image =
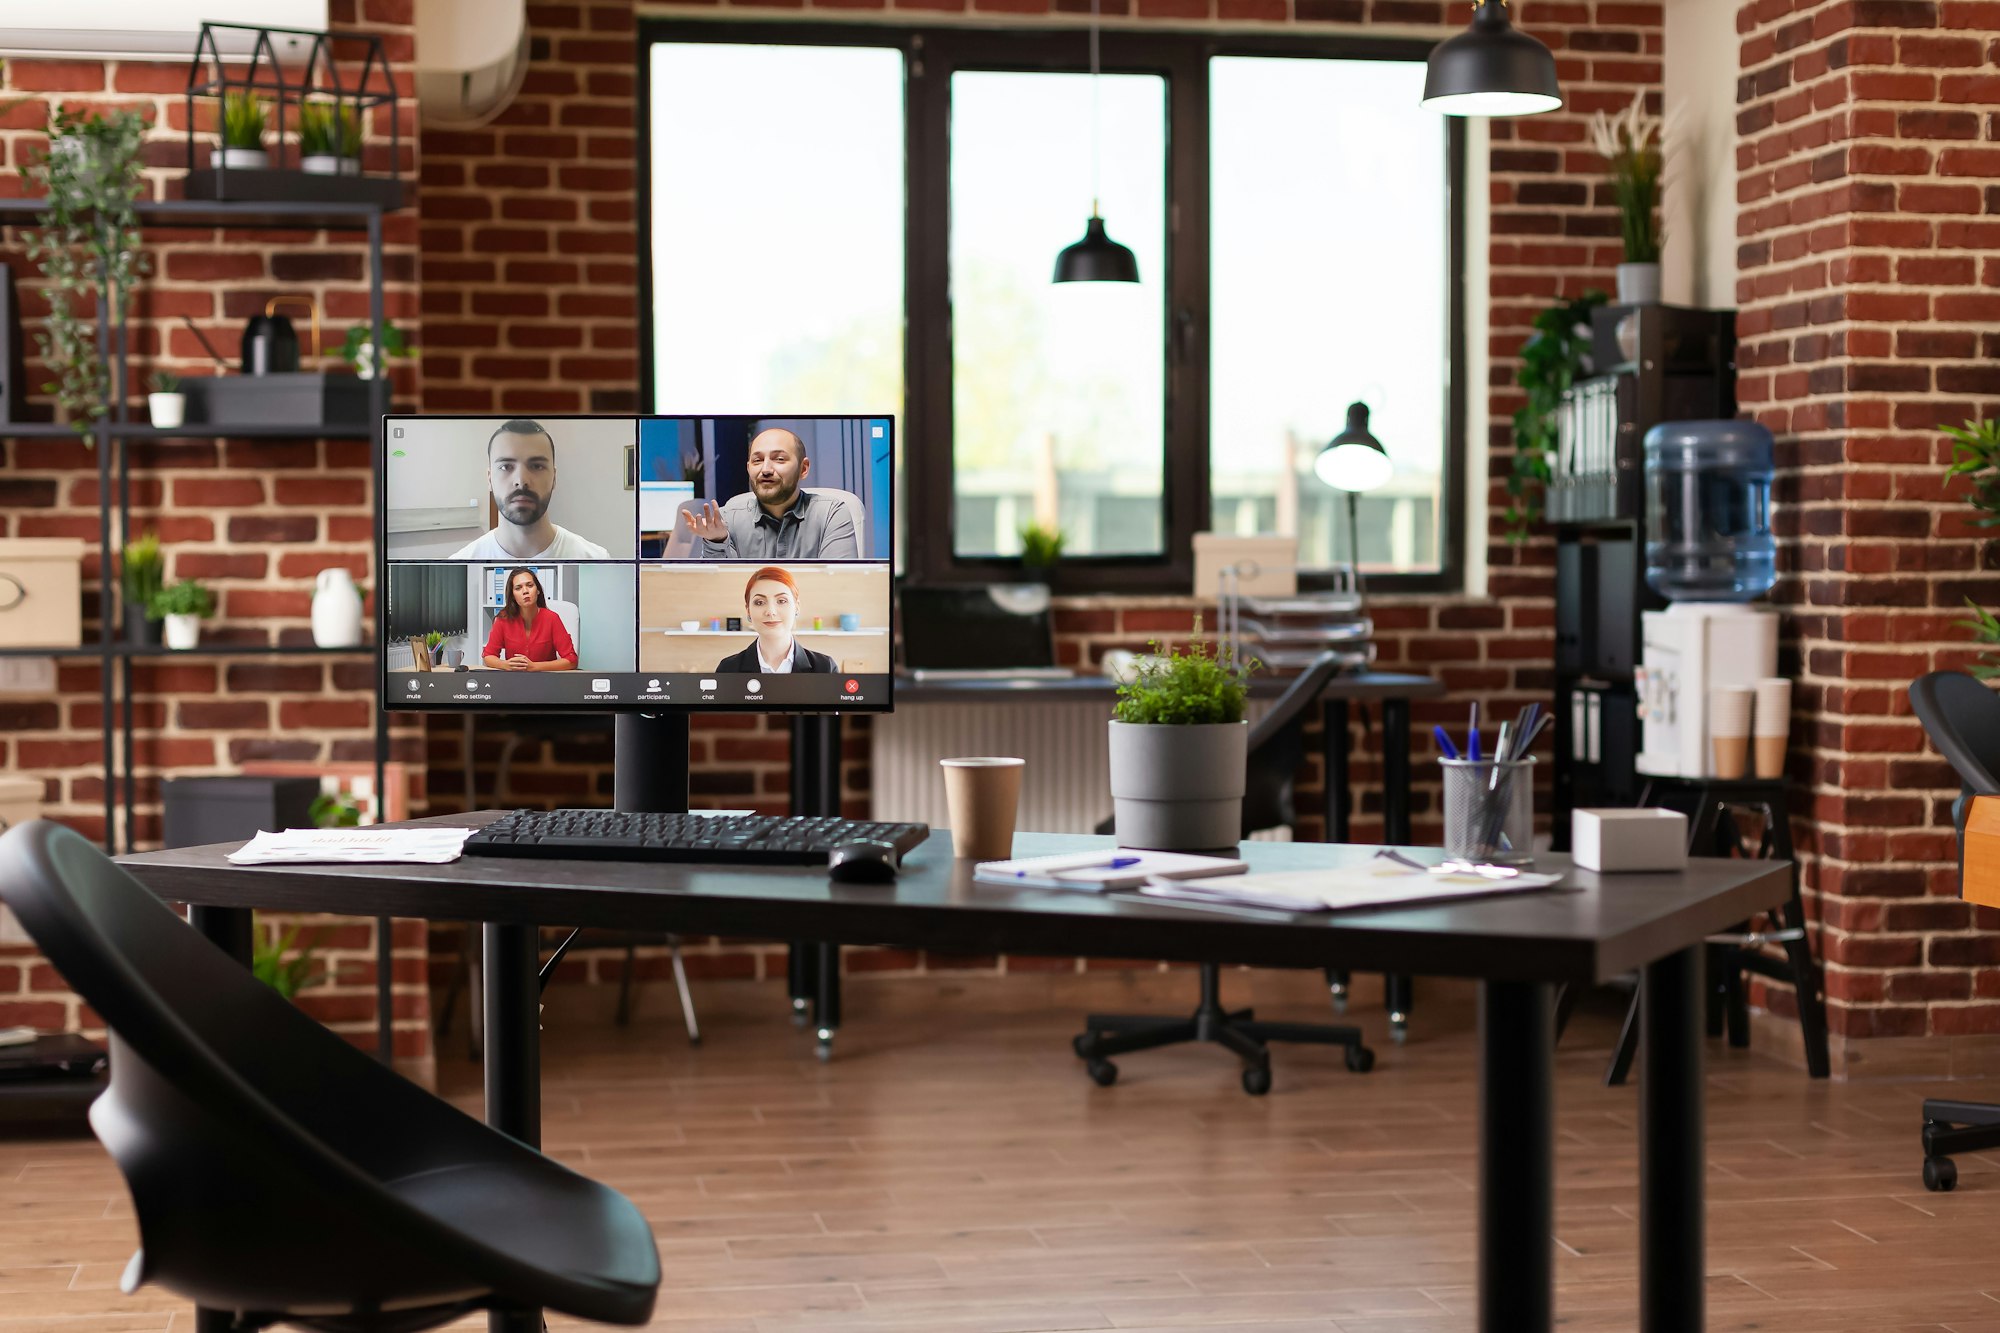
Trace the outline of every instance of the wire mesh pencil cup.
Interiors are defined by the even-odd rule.
[[[1533,863],[1533,756],[1510,761],[1439,758],[1443,774],[1444,847],[1449,856],[1479,863],[1518,866]]]

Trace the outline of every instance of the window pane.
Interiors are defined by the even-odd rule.
[[[651,50],[651,89],[654,411],[670,413],[903,413],[904,223],[903,67],[900,51],[888,48],[656,43]]]
[[[1018,553],[1020,526],[1034,519],[1062,530],[1068,554],[1159,554],[1163,540],[1166,86],[1158,75],[1103,75],[1096,90],[1101,131],[1099,195],[1108,233],[1136,253],[1140,283],[1052,283],[1056,255],[1082,236],[1092,197],[1092,84],[1089,75],[962,71],[951,78],[950,258],[953,319],[955,550],[960,557]]]
[[[1390,482],[1360,500],[1361,563],[1377,571],[1422,572],[1440,568],[1439,530],[1449,403],[1448,264],[1445,118],[1419,107],[1425,67],[1419,62],[1219,57],[1211,61],[1212,245],[1211,477],[1214,527],[1237,533],[1296,531],[1306,568],[1350,558],[1344,495],[1320,483],[1312,469],[1319,448],[1343,428],[1348,403],[1365,402],[1395,468]]]

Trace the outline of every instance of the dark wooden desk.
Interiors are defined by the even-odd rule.
[[[537,926],[567,924],[728,935],[791,936],[962,952],[1064,953],[1285,967],[1329,967],[1462,976],[1480,980],[1479,1327],[1489,1333],[1540,1333],[1553,1327],[1553,986],[1601,981],[1641,968],[1645,1018],[1640,1117],[1641,1328],[1649,1333],[1698,1332],[1703,1320],[1702,939],[1788,897],[1790,867],[1780,862],[1693,860],[1684,873],[1595,877],[1549,855],[1544,868],[1566,870],[1565,891],[1428,908],[1261,920],[1070,893],[979,886],[940,832],[911,856],[895,886],[836,885],[815,870],[469,859],[445,866],[230,867],[222,845],[128,856],[121,862],[163,898],[195,904],[194,921],[212,938],[247,952],[249,908],[481,921],[485,955],[487,1116],[491,1124],[531,1144],[540,1142]],[[1334,845],[1244,843],[1243,854],[1259,871],[1334,866],[1369,857],[1368,850]],[[1110,846],[1110,839],[1021,834],[1016,849],[1022,856]]]

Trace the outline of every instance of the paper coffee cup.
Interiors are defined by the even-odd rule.
[[[1025,760],[1009,757],[968,757],[942,759],[949,818],[956,857],[983,861],[1010,859]]]
[[[1712,747],[1714,776],[1723,779],[1737,779],[1744,776],[1748,767],[1749,737],[1755,691],[1749,687],[1727,686],[1712,688],[1709,693],[1709,733]]]
[[[1753,734],[1758,737],[1784,737],[1789,735],[1792,685],[1788,679],[1768,678],[1758,681],[1754,689],[1754,717]]]

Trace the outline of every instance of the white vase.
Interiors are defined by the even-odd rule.
[[[154,392],[147,395],[149,418],[153,427],[160,429],[175,429],[184,425],[186,396],[179,392]]]
[[[191,650],[199,646],[201,617],[190,614],[169,614],[164,617],[164,640],[166,647],[172,650]]]
[[[300,163],[301,170],[309,174],[328,175],[358,175],[360,168],[358,159],[330,154],[316,154],[302,157]]]
[[[1661,298],[1661,268],[1657,262],[1645,263],[1621,263],[1615,268],[1619,305],[1659,305]]]
[[[224,147],[218,150],[217,160],[224,169],[261,170],[269,168],[269,155],[267,150],[259,148]]]
[[[316,575],[316,588],[311,607],[311,625],[314,642],[320,648],[344,648],[358,646],[362,640],[362,600],[351,576],[344,568],[327,568]]]

